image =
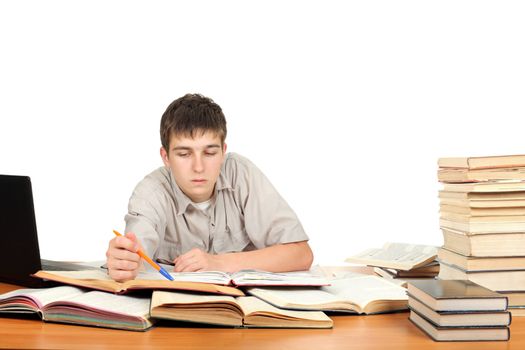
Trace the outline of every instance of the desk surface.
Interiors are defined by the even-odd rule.
[[[474,349],[478,350],[525,349],[525,317],[514,317],[511,327],[511,340],[507,342],[470,342],[446,343],[434,342],[408,321],[408,312],[394,314],[359,316],[355,315],[333,316],[334,329],[244,329],[205,327],[172,327],[168,325],[161,327],[155,327],[145,332],[134,332],[88,327],[47,323],[34,319],[23,319],[0,317],[0,348],[49,349],[86,349],[184,348],[199,349],[209,348],[218,349],[222,348],[235,349],[343,349],[415,349],[419,350],[430,349]],[[0,294],[19,287],[0,283]]]

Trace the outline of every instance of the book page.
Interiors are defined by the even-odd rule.
[[[248,288],[248,293],[253,295],[279,307],[297,309],[323,309],[329,305],[340,302],[340,300],[334,295],[320,288],[304,288],[298,287],[296,288]],[[335,305],[332,309],[336,309]]]
[[[369,303],[378,300],[408,300],[406,293],[406,289],[380,277],[369,275],[358,275],[354,276],[332,281],[332,286],[322,287],[323,290],[335,296],[337,299],[351,301],[359,305],[363,311]]]
[[[269,316],[277,318],[295,319],[312,320],[325,321],[330,319],[322,312],[308,311],[300,311],[281,309],[274,306],[256,297],[237,297],[236,299],[242,310],[245,315],[248,316],[257,314]]]
[[[428,264],[436,258],[437,254],[437,247],[433,246],[401,243],[386,243],[383,248],[377,249],[369,249],[361,253],[346,259],[346,262],[363,264],[367,265],[398,269],[401,270],[408,270]]]
[[[314,274],[310,271],[298,271],[282,273],[277,273],[259,270],[242,270],[230,275],[235,285],[243,286],[256,285],[260,286],[265,285],[273,285],[280,286],[278,285],[303,286],[316,286],[329,285],[330,283],[327,279],[321,276]]]
[[[84,308],[88,307],[90,309],[122,315],[133,316],[141,318],[149,316],[150,297],[144,297],[120,295],[116,295],[111,293],[96,291],[90,291],[88,292],[83,292],[79,295],[70,295],[69,297],[65,297],[53,303],[49,304],[44,308],[46,311],[53,307],[62,306],[70,303],[78,305]]]
[[[78,296],[83,294],[85,292],[79,288],[68,286],[61,286],[59,287],[48,288],[40,289],[20,289],[9,292],[4,294],[0,296],[0,301],[10,298],[17,298],[21,297],[29,299],[34,302],[38,309],[42,309],[45,305],[55,301],[67,298]]]
[[[220,295],[208,295],[202,294],[182,293],[178,292],[158,291],[154,291],[153,294],[151,304],[151,308],[164,305],[168,306],[171,305],[187,305],[203,303],[214,303],[212,304],[224,303],[237,304],[235,298],[230,296]]]
[[[369,303],[378,300],[392,301],[400,300],[404,305],[407,300],[406,290],[403,288],[376,276],[353,273],[344,278],[331,280],[331,286],[326,286],[315,289],[309,288],[249,288],[247,292],[280,307],[290,308],[320,310],[343,310],[359,312],[363,312]]]

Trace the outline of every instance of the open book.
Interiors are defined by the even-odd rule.
[[[331,328],[333,324],[332,320],[321,311],[293,311],[279,309],[255,297],[236,297],[213,295],[208,295],[177,292],[155,291],[152,296],[151,309],[151,316],[156,318],[221,325],[241,327],[304,328]]]
[[[236,296],[242,296],[245,294],[240,290],[231,286],[217,285],[210,282],[179,281],[181,280],[170,281],[166,279],[160,274],[156,272],[140,272],[136,279],[123,282],[117,282],[111,279],[104,270],[83,270],[81,271],[39,271],[32,276],[70,285],[122,294],[132,290],[141,290],[148,289],[153,290],[158,289],[194,291],[215,294],[220,294]]]
[[[386,243],[381,249],[369,249],[357,255],[350,257],[345,260],[347,262],[394,269],[407,271],[416,268],[430,264],[437,257],[437,247],[425,245],[420,245],[401,243]]]
[[[406,289],[377,276],[353,273],[349,273],[345,278],[331,280],[331,286],[316,288],[248,288],[247,292],[279,308],[305,310],[317,310],[347,312],[366,314],[389,312],[407,309],[407,300]]]
[[[175,281],[169,281],[157,272],[141,272],[135,280],[127,281],[122,283],[113,281],[103,270],[84,270],[82,271],[39,271],[33,276],[73,285],[120,293],[133,289],[167,289],[197,291],[218,294],[240,296],[245,294],[232,286],[321,286],[331,284],[326,278],[314,275],[308,271],[303,271],[283,273],[277,273],[255,270],[242,270],[235,273],[229,273],[218,271],[188,272],[169,272]]]
[[[326,286],[331,284],[325,277],[315,275],[309,271],[300,271],[281,273],[277,273],[259,270],[247,269],[232,273],[218,271],[186,272],[178,273],[174,272],[170,273],[175,281],[188,281],[208,283],[212,283],[222,285],[245,286]]]
[[[0,313],[37,313],[45,321],[104,327],[139,331],[143,331],[152,326],[149,314],[150,297],[135,297],[119,295],[97,291],[86,291],[79,288],[68,286],[61,286],[44,289],[21,289],[9,292],[0,296]]]

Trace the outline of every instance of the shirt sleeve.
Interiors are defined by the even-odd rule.
[[[162,240],[161,234],[165,233],[165,216],[162,208],[161,201],[156,192],[152,191],[147,180],[143,180],[135,189],[129,201],[128,208],[128,212],[125,216],[126,228],[126,232],[131,232],[135,233],[145,252],[150,257],[155,260],[159,244]]]
[[[254,245],[258,249],[278,244],[305,241],[309,239],[304,230],[297,216],[285,200],[281,196],[263,173],[250,161],[237,155],[240,160],[237,165],[237,182],[236,187],[238,191],[239,201],[241,203],[244,214],[244,221],[247,234]]]

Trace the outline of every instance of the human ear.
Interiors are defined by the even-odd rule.
[[[223,154],[225,154],[227,149],[227,145],[225,142],[223,145]]]
[[[160,151],[160,155],[163,161],[164,165],[168,167],[169,165],[169,160],[168,153],[163,146],[162,148],[161,146]]]

